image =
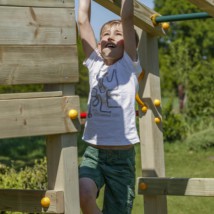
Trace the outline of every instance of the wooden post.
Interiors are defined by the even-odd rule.
[[[62,135],[52,135],[47,137],[47,157],[48,163],[47,161],[48,173],[48,189],[51,190],[58,190],[56,191],[63,190],[64,192],[64,198],[65,214],[76,214],[80,213],[79,196],[79,188],[78,169],[77,134],[64,134]],[[47,86],[46,90],[62,90],[64,96],[74,94],[74,89],[73,85],[66,84],[57,85]]]
[[[155,117],[159,117],[161,120],[161,107],[156,107],[153,103],[154,99],[158,99],[161,100],[160,85],[159,69],[158,62],[158,54],[157,37],[152,37],[149,33],[143,32],[141,36],[139,47],[139,56],[145,75],[143,79],[140,84],[139,96],[149,109],[146,113],[139,111],[140,115],[139,124],[140,128],[141,148],[141,153],[142,171],[143,177],[165,177],[165,172],[163,144],[162,123],[157,123],[154,121]],[[145,214],[167,214],[167,205],[165,196],[144,196],[144,206]]]

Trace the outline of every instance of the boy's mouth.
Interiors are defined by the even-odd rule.
[[[105,47],[108,48],[115,48],[116,46],[116,45],[112,43],[108,43],[108,45],[107,43]]]

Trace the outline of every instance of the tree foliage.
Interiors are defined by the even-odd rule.
[[[211,29],[214,29],[214,24],[213,19],[195,19],[197,20],[180,21],[171,23],[169,32],[167,33],[167,37],[160,38],[160,46],[165,48],[173,42],[179,39],[183,41],[183,43],[188,45],[191,49],[192,53],[194,53],[194,51],[199,49],[201,56],[210,59],[214,57],[214,31]],[[159,12],[162,15],[170,15],[185,14],[192,13],[201,12],[201,10],[186,0],[174,1],[176,0],[155,0],[155,10]]]
[[[214,26],[213,19],[198,19],[194,20],[180,21],[171,23],[171,27],[166,36],[159,39],[159,54],[161,78],[162,95],[167,96],[178,96],[178,85],[180,84],[184,85],[186,98],[186,117],[194,118],[199,117],[203,118],[213,117],[213,111],[214,107],[213,100],[213,72],[214,50]],[[175,1],[169,0],[155,0],[155,10],[159,12],[162,15],[171,15],[192,13],[201,12],[201,10],[186,0]]]
[[[185,109],[177,117],[173,111],[163,111],[164,115],[165,139],[170,140],[175,140],[182,137],[175,131],[182,127],[178,126],[178,119],[181,115],[185,119],[188,125],[188,130],[192,130],[198,124],[204,124],[209,121],[213,121],[214,112],[213,85],[214,73],[213,75],[214,57],[214,30],[214,23],[212,18],[208,19],[199,19],[182,21],[172,22],[166,36],[159,38],[159,61],[160,67],[162,95],[165,97],[170,97],[179,96],[179,86],[182,85],[184,89],[185,100]],[[185,0],[176,1],[168,0],[154,0],[155,6],[155,10],[162,15],[173,15],[193,13],[203,12],[193,4]],[[204,131],[208,126],[203,125],[203,127],[197,129],[197,131]]]
[[[173,99],[172,99],[168,101],[168,103],[164,106],[163,111],[163,132],[164,142],[168,142],[171,143],[178,141],[182,141],[187,135],[187,126],[182,115],[173,111]]]
[[[24,137],[22,138],[21,138],[0,139],[0,162],[9,166],[12,164],[15,169],[19,169],[25,166],[31,166],[33,165],[35,160],[43,158],[45,155],[45,141],[43,137]],[[12,163],[11,161],[11,157],[13,161]]]
[[[213,85],[214,77],[214,63],[213,63],[205,61],[199,64],[195,67],[194,71],[189,73],[189,82],[187,90],[188,92],[187,98],[188,96],[187,109],[187,113],[190,117],[194,119],[198,117],[205,118],[205,120],[213,120],[214,116],[214,83]]]

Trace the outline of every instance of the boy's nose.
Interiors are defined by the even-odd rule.
[[[109,35],[108,40],[109,41],[110,41],[114,40],[114,36],[113,35]]]

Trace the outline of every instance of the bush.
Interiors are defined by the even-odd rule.
[[[167,104],[163,109],[163,132],[164,142],[168,142],[171,143],[173,142],[182,140],[186,138],[187,134],[187,126],[184,120],[182,115],[173,111],[173,100],[170,100]]]
[[[214,116],[214,101],[213,96],[214,86],[213,82],[214,76],[213,69],[214,63],[209,63],[205,61],[199,65],[189,73],[189,81],[187,89],[188,90],[187,99],[187,111],[188,117],[194,118],[199,117],[205,117],[209,118]]]
[[[196,132],[188,137],[186,140],[186,142],[190,150],[199,151],[201,149],[208,149],[212,147],[214,147],[214,128],[212,127],[209,128],[198,132]]]
[[[40,160],[36,160],[33,167],[24,167],[26,168],[19,170],[21,171],[16,171],[13,167],[9,167],[5,165],[1,164],[0,165],[0,188],[9,189],[36,189],[38,190],[47,189],[47,163],[46,158]]]

